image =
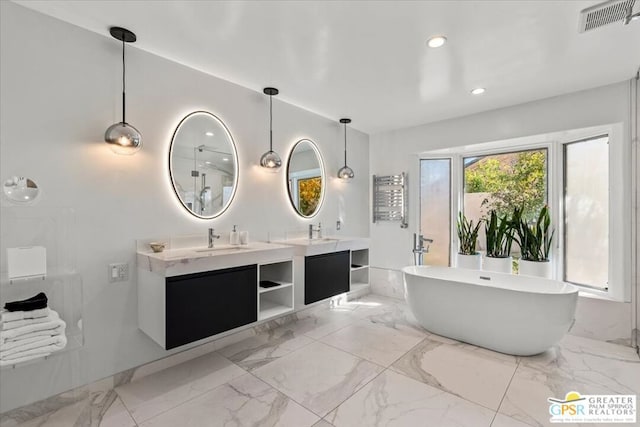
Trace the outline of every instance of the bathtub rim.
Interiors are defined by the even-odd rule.
[[[429,279],[452,282],[463,285],[474,286],[479,286],[506,291],[536,295],[567,295],[580,294],[580,288],[573,284],[568,282],[531,276],[521,277],[517,276],[519,275],[489,271],[460,269],[455,267],[433,266],[426,265],[422,266],[410,265],[412,266],[406,266],[401,269],[403,276],[407,275]],[[414,273],[413,270],[428,270],[433,269],[439,271],[457,271],[464,272],[468,274],[475,273],[480,275],[495,276],[505,279],[511,278],[524,279],[528,279],[545,282],[546,285],[550,285],[558,287],[558,291],[538,290],[529,288],[523,289],[512,287],[508,287],[509,285],[488,281],[478,282],[474,282],[458,280],[454,277],[450,278],[435,277],[423,274],[418,271]]]

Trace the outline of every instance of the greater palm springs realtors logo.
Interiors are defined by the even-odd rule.
[[[550,422],[555,423],[636,423],[636,395],[581,395],[578,392],[572,391],[567,393],[564,399],[548,398],[549,405]]]

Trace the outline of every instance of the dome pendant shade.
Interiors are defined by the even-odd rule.
[[[277,171],[281,167],[282,163],[280,156],[275,152],[274,153],[273,149],[272,112],[272,97],[278,94],[279,90],[271,87],[263,88],[263,93],[269,96],[270,107],[269,112],[269,150],[261,156],[260,161],[260,165],[265,168],[273,171]]]
[[[262,155],[260,161],[260,166],[271,169],[276,169],[281,168],[282,162],[279,156],[276,152],[270,150]]]
[[[353,179],[354,177],[354,173],[352,169],[348,166],[344,165],[338,172],[338,177],[343,180],[347,181]]]
[[[134,127],[126,122],[126,78],[125,43],[131,43],[136,41],[136,35],[132,32],[124,28],[118,27],[111,27],[110,32],[111,36],[122,42],[122,121],[109,126],[105,132],[105,142],[107,142],[114,153],[124,155],[130,155],[135,153],[141,149],[142,145],[142,137],[140,132]]]
[[[132,126],[124,122],[120,122],[112,125],[105,131],[105,142],[107,142],[114,153],[124,155],[130,155],[139,151],[142,146],[142,141],[140,132]]]
[[[344,166],[339,169],[337,176],[345,182],[348,182],[355,177],[354,171],[347,165],[347,129],[346,127],[348,123],[351,123],[351,119],[347,118],[342,118],[344,119],[340,119],[340,123],[344,125]]]

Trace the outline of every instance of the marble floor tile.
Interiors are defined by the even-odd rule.
[[[324,416],[383,370],[383,368],[372,363],[322,343],[316,342],[253,371],[254,374],[285,394],[320,416]]]
[[[320,418],[250,374],[246,374],[183,404],[159,415],[141,424],[141,427],[178,427],[257,426],[307,427],[313,425]]]
[[[169,368],[116,388],[118,394],[134,418],[136,422],[140,423],[160,413],[177,406],[184,402],[246,373],[245,371],[218,354],[211,353]]]
[[[560,343],[549,350],[539,355],[520,359],[521,363],[525,366],[558,376],[596,385],[605,392],[612,393],[640,394],[640,359],[632,348],[576,336],[566,335]]]
[[[136,427],[135,422],[115,392],[112,390],[109,392],[93,393],[89,398],[82,400],[45,415],[30,420],[20,424],[15,424],[15,427],[67,427],[71,426],[94,427]]]
[[[424,338],[402,329],[389,328],[385,325],[375,324],[364,321],[359,321],[324,337],[320,341],[382,366],[387,367],[395,361]]]
[[[587,383],[550,372],[545,372],[520,364],[516,370],[498,412],[529,425],[536,426],[549,426],[556,425],[550,423],[549,407],[548,398],[562,398],[570,391],[575,391],[581,394],[606,394],[613,393],[608,388],[597,384]],[[571,424],[577,427],[578,424]]]
[[[307,336],[296,334],[287,324],[276,329],[262,333],[221,349],[217,351],[236,364],[249,371],[253,370],[277,359],[289,353],[313,342],[313,340]]]
[[[517,366],[517,358],[477,347],[467,344],[449,341],[443,341],[430,337],[421,342],[400,359],[392,365],[391,369],[395,371],[427,384],[484,406],[495,411],[498,407]]]
[[[531,425],[499,413],[495,417],[490,427],[527,427],[531,426]]]
[[[312,426],[314,427],[336,427],[334,426],[325,420],[323,419],[322,419],[316,423]]]
[[[305,335],[313,339],[318,339],[350,324],[358,320],[352,313],[351,310],[333,310],[322,309],[305,312],[299,315],[297,321],[286,326],[297,335]]]
[[[364,303],[380,304],[372,307],[363,306],[354,312],[355,315],[365,320],[375,324],[381,324],[390,328],[412,333],[417,336],[424,337],[430,333],[421,326],[409,308],[404,301],[396,300],[390,298],[375,296],[368,296],[364,298]]]
[[[391,371],[387,370],[372,381],[327,416],[327,420],[337,427],[365,426],[370,427],[382,426],[386,427],[427,426],[465,426],[476,427],[489,426],[495,412],[438,389]]]

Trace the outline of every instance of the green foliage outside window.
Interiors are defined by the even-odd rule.
[[[546,203],[546,150],[522,151],[521,152],[486,156],[465,167],[465,193],[491,193],[491,196],[483,201],[482,206],[488,211],[495,210],[499,216],[511,214],[514,207],[523,207],[522,217],[528,221],[536,219],[538,213]]]

